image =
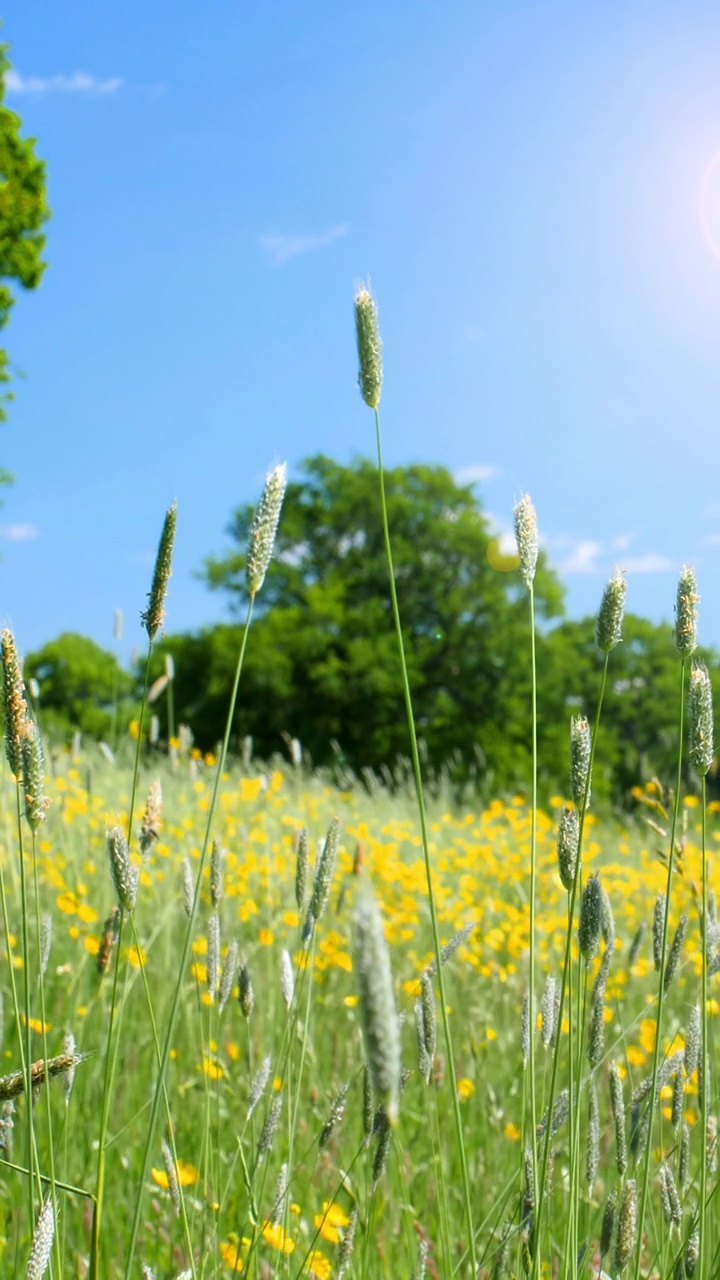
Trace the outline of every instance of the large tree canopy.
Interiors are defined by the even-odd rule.
[[[40,282],[45,266],[41,256],[46,242],[41,228],[49,216],[46,194],[45,165],[35,154],[35,139],[21,137],[21,120],[5,104],[5,77],[10,68],[6,46],[0,46],[0,329],[6,325],[14,299],[9,282],[15,281],[27,289],[35,288]],[[0,348],[0,384],[8,384],[9,377],[7,353]],[[0,419],[5,417],[4,403],[9,397],[6,392],[0,399]]]

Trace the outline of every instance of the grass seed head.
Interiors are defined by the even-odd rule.
[[[625,1175],[627,1168],[627,1148],[625,1112],[625,1105],[622,1081],[617,1063],[613,1061],[610,1067],[610,1086],[611,1108],[614,1123],[615,1135],[616,1166],[621,1179]]]
[[[551,972],[547,976],[541,1003],[542,1031],[542,1045],[547,1050],[553,1042],[555,1025],[555,1012],[556,984],[555,974]]]
[[[355,935],[355,967],[359,986],[361,1022],[366,1058],[372,1078],[375,1095],[384,1108],[391,1126],[397,1122],[399,1105],[400,1041],[389,952],[385,938],[382,919],[375,896],[367,889],[357,897],[354,919]]]
[[[691,1010],[687,1023],[685,1034],[684,1065],[685,1075],[689,1079],[697,1069],[700,1061],[701,1041],[702,1037],[701,1024],[701,1013],[700,1006],[696,1003]],[[682,1080],[682,1073],[678,1074]]]
[[[623,1187],[618,1215],[618,1223],[614,1257],[614,1267],[616,1272],[621,1273],[629,1262],[636,1244],[637,1218],[637,1189],[635,1180],[631,1179],[626,1182]]]
[[[248,1019],[254,1007],[255,1001],[254,991],[245,959],[241,959],[238,971],[238,997],[241,1010],[244,1017]]]
[[[162,790],[160,781],[156,779],[151,784],[148,793],[141,823],[140,837],[139,841],[141,853],[143,857],[147,856],[153,844],[158,840],[161,828],[162,798]]]
[[[320,919],[327,905],[331,889],[339,842],[340,828],[340,820],[335,816],[329,825],[328,832],[317,859],[312,892],[302,936],[303,943],[308,946],[315,925]]]
[[[30,1254],[26,1271],[25,1280],[42,1280],[48,1267],[55,1233],[55,1222],[52,1198],[48,1196],[43,1205],[37,1221]]]
[[[280,974],[280,982],[281,990],[286,1009],[289,1010],[293,1002],[295,985],[292,961],[289,953],[286,948],[281,951]]]
[[[27,719],[22,740],[22,760],[23,786],[25,801],[25,816],[33,834],[46,819],[46,813],[50,803],[44,792],[44,763],[41,736],[38,728],[34,721]]]
[[[295,887],[295,896],[298,909],[302,910],[305,900],[308,872],[309,848],[309,836],[308,829],[304,826],[297,835],[296,862]]]
[[[683,567],[679,577],[675,610],[675,618],[674,639],[677,652],[683,658],[690,657],[697,647],[697,607],[699,600],[695,571],[690,567]]]
[[[350,1214],[348,1223],[343,1230],[342,1239],[338,1249],[336,1261],[337,1269],[337,1280],[344,1280],[349,1268],[352,1256],[359,1215],[358,1209],[355,1205]]]
[[[683,1117],[680,1126],[679,1153],[678,1162],[678,1181],[683,1194],[687,1189],[690,1178],[690,1130],[688,1125]]]
[[[375,1111],[375,1103],[371,1075],[366,1063],[363,1068],[363,1077],[362,1114],[363,1132],[367,1140],[370,1137],[373,1131]]]
[[[359,369],[359,386],[363,400],[372,410],[378,410],[382,386],[382,345],[379,332],[377,307],[374,299],[366,286],[362,283],[355,294],[355,319]]]
[[[444,966],[464,943],[477,927],[477,922],[473,922],[462,926],[449,940],[442,948],[440,952],[440,963]],[[437,973],[437,963],[434,957],[427,966],[427,971],[432,977]]]
[[[571,794],[575,806],[579,812],[585,807],[589,807],[591,796],[590,774],[591,734],[589,723],[584,714],[571,718],[570,747],[570,772]]]
[[[659,1179],[661,1206],[666,1223],[672,1228],[681,1226],[682,1221],[682,1208],[675,1180],[670,1167],[664,1160],[659,1167]]]
[[[258,1069],[252,1082],[249,1098],[247,1117],[249,1119],[262,1096],[268,1083],[271,1069],[271,1058],[266,1056]]]
[[[111,873],[119,903],[125,909],[130,912],[134,910],[137,895],[138,881],[137,868],[131,863],[127,842],[121,828],[116,826],[107,832],[107,841]]]
[[[602,888],[599,876],[596,872],[589,877],[583,889],[580,908],[580,917],[578,931],[578,940],[581,953],[587,964],[594,957],[597,951],[602,931]]]
[[[376,1128],[377,1142],[373,1163],[372,1172],[373,1189],[377,1187],[386,1170],[393,1133],[392,1127],[385,1111],[381,1109],[383,1120]]]
[[[230,997],[238,966],[238,944],[236,939],[232,939],[228,947],[222,972],[219,989],[218,1002],[219,1011],[222,1012]]]
[[[319,1137],[319,1149],[322,1150],[327,1144],[344,1117],[349,1084],[344,1084],[336,1095],[332,1102],[326,1119]]]
[[[617,1200],[617,1189],[613,1188],[607,1198],[603,1214],[599,1243],[599,1250],[601,1259],[608,1255],[611,1248],[615,1225]]]
[[[262,495],[255,512],[250,532],[246,568],[246,581],[249,594],[252,600],[262,587],[273,553],[279,520],[287,483],[286,463],[278,465],[267,475]]]
[[[423,1015],[423,1027],[425,1047],[431,1070],[437,1050],[437,1022],[434,989],[432,979],[426,970],[421,976],[421,1003]]]
[[[521,497],[514,507],[514,525],[521,572],[528,589],[532,586],[535,575],[539,551],[537,517],[535,509],[530,496],[526,494]]]
[[[186,916],[191,919],[193,909],[195,889],[193,877],[192,864],[189,856],[184,856],[182,865],[183,904]]]
[[[216,912],[223,897],[223,866],[225,853],[217,839],[212,842],[210,861],[210,891],[212,908]]]
[[[700,1247],[700,1235],[699,1222],[696,1218],[690,1234],[687,1241],[684,1257],[685,1276],[690,1280],[695,1276],[699,1259]]]
[[[705,776],[712,766],[714,755],[714,736],[712,687],[709,673],[704,663],[693,663],[690,674],[688,707],[689,723],[689,756],[690,764],[701,777]]]
[[[278,1092],[273,1098],[264,1122],[258,1143],[257,1154],[258,1161],[271,1150],[273,1140],[279,1124],[281,1115],[283,1098],[282,1092]]]
[[[617,570],[607,584],[603,593],[596,621],[595,637],[597,646],[603,654],[608,654],[622,639],[622,632],[627,584],[621,572]]]
[[[577,809],[566,807],[560,819],[557,844],[558,871],[563,886],[569,893],[572,889],[577,869],[579,845],[579,821]]]
[[[676,975],[688,926],[688,915],[682,914],[675,932],[667,959],[664,975],[664,986],[665,992],[669,989]]]
[[[600,1159],[600,1123],[598,1099],[594,1076],[591,1076],[589,1083],[589,1095],[586,1162],[586,1179],[590,1196],[593,1190]]]
[[[521,1012],[520,1039],[523,1069],[527,1069],[530,1051],[530,991],[526,990],[523,1000]]]
[[[638,959],[644,938],[646,927],[646,921],[642,920],[638,926],[632,939],[628,952],[628,956],[627,965],[628,969],[632,969]]]
[[[606,946],[601,964],[593,985],[591,1000],[590,1025],[588,1035],[588,1060],[591,1068],[597,1067],[602,1059],[604,1047],[606,994],[612,952]]]
[[[426,1084],[429,1084],[432,1068],[432,1063],[428,1056],[426,1045],[424,1013],[421,1000],[416,1000],[414,1004],[414,1014],[416,1030],[418,1057],[418,1069]]]
[[[17,780],[23,776],[23,765],[22,746],[28,720],[28,712],[24,694],[24,687],[13,634],[9,629],[5,629],[0,638],[0,651],[2,658],[4,730],[6,755],[11,774]]]
[[[656,972],[660,971],[662,960],[662,950],[665,919],[666,902],[664,893],[658,893],[655,901],[653,917],[653,955],[654,965]]]
[[[177,505],[174,501],[166,512],[157,553],[151,586],[148,608],[141,613],[141,620],[147,631],[150,641],[154,639],[165,619],[165,603],[168,584],[172,569],[172,561],[177,519]]]
[[[176,1216],[179,1216],[181,1211],[180,1192],[177,1170],[173,1154],[169,1145],[164,1139],[161,1143],[161,1149],[168,1181],[168,1187],[171,1199]]]
[[[219,919],[217,913],[213,912],[208,921],[207,940],[207,985],[209,994],[213,1001],[215,1000],[219,989],[220,965],[220,952],[221,948]]]
[[[72,1031],[68,1031],[64,1036],[63,1045],[63,1053],[70,1060],[70,1064],[63,1073],[63,1085],[66,1105],[68,1105],[70,1100],[74,1083],[76,1067],[78,1059],[77,1049],[75,1039]]]
[[[429,1245],[426,1238],[420,1238],[418,1248],[418,1255],[413,1275],[412,1280],[425,1280],[429,1250]]]
[[[51,915],[46,913],[42,917],[41,923],[40,944],[40,968],[44,977],[46,975],[52,946],[53,934],[53,920]]]

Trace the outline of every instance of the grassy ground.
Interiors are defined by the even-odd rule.
[[[422,853],[413,805],[387,793],[341,792],[292,770],[261,775],[233,770],[224,778],[215,832],[225,851],[219,917],[222,963],[233,938],[246,964],[256,999],[248,1018],[239,1005],[237,976],[222,1011],[208,989],[208,923],[213,912],[208,870],[181,998],[167,1082],[189,1230],[199,1275],[335,1276],[353,1207],[359,1219],[349,1276],[412,1276],[426,1240],[428,1275],[467,1275],[467,1241],[456,1151],[449,1126],[451,1088],[460,1092],[481,1272],[492,1275],[505,1222],[511,1275],[522,1266],[523,1137],[527,1131],[521,1028],[529,939],[530,812],[521,796],[477,812],[430,807],[430,834],[442,942],[467,925],[476,926],[445,966],[457,1079],[449,1080],[441,1042],[426,1083],[419,1069],[415,1008],[432,947]],[[47,1105],[51,1103],[57,1180],[93,1192],[115,953],[100,977],[97,952],[114,897],[105,830],[126,820],[132,777],[93,752],[74,761],[60,756],[46,785],[51,804],[37,843],[41,917],[52,920],[52,941],[44,985],[47,1055],[60,1054],[69,1029],[82,1056],[68,1100],[62,1075],[40,1090],[33,1116],[40,1168],[48,1173]],[[164,762],[141,773],[140,794],[158,777],[163,791],[161,830],[142,866],[133,931],[125,924],[118,966],[117,1057],[109,1119],[102,1275],[122,1275],[156,1075],[156,1054],[140,964],[144,964],[157,1028],[167,1023],[184,927],[182,861],[199,859],[211,789],[212,762],[184,757],[172,772]],[[587,817],[584,869],[600,872],[614,911],[616,931],[603,1018],[604,1044],[595,1076],[599,1101],[599,1165],[590,1190],[583,1173],[579,1221],[587,1275],[599,1274],[598,1242],[608,1193],[619,1184],[608,1080],[609,1063],[617,1062],[627,1098],[650,1072],[657,981],[652,957],[652,916],[656,895],[666,887],[662,837]],[[353,902],[364,880],[371,880],[381,906],[402,1030],[403,1090],[397,1128],[367,1137],[363,1127],[363,1046],[352,938]],[[687,834],[672,901],[670,933],[684,910],[690,922],[679,970],[665,1005],[663,1058],[679,1049],[700,982],[698,808],[686,801]],[[190,1266],[182,1222],[175,1211],[161,1146],[167,1131],[158,1125],[141,1217],[138,1256],[159,1277],[174,1277]],[[556,830],[563,801],[538,817],[537,1004],[548,974],[559,980],[567,926],[567,896],[557,875]],[[6,776],[2,791],[2,855],[10,928],[1,981],[5,1009],[4,1072],[20,1069],[19,1048],[11,1007],[8,959],[21,986],[20,883],[14,783]],[[297,836],[304,825],[309,831],[311,860],[334,815],[341,820],[340,848],[327,909],[307,949],[300,943],[304,913],[295,898]],[[681,1132],[672,1125],[669,1080],[656,1125],[644,1271],[668,1276],[683,1237],[664,1229],[657,1174],[662,1155],[677,1165]],[[0,1225],[3,1275],[24,1275],[31,1233],[25,1175],[0,1165]],[[90,1251],[91,1198],[58,1190],[62,1276],[84,1276]],[[563,1118],[553,1138],[552,1189],[545,1220],[548,1258],[563,1255],[570,1129]],[[694,1204],[701,1156],[696,1074],[682,1083],[692,1162],[683,1200]],[[28,1168],[28,1129],[21,1097],[10,1119],[8,1159]],[[539,1116],[546,1106],[553,1048],[543,1046],[541,1014],[535,1036]],[[45,1057],[36,980],[31,987],[31,1059]],[[268,1152],[257,1156],[263,1125],[278,1098],[283,1106]],[[251,1085],[265,1058],[271,1059],[267,1087],[248,1120]],[[338,1094],[347,1085],[343,1114],[321,1148],[319,1140]],[[41,944],[30,913],[29,970],[37,974]],[[289,952],[295,993],[282,995],[282,950]],[[589,1093],[585,1061],[578,1094],[584,1132]],[[639,797],[651,817],[663,824],[652,787]],[[648,925],[636,959],[628,965],[629,945],[643,922]],[[712,1024],[720,1006],[716,977],[709,1004]],[[289,1160],[287,1197],[276,1185]],[[720,836],[715,813],[710,815],[712,843]],[[601,961],[598,955],[588,967],[590,985]],[[561,1036],[561,1087],[567,1082]]]

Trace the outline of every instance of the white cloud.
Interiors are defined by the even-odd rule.
[[[38,536],[39,530],[33,525],[28,523],[26,524],[16,524],[4,526],[0,526],[0,538],[10,541],[26,541],[34,538]]]
[[[593,574],[601,571],[601,566],[597,561],[602,552],[602,544],[592,540],[581,540],[576,542],[572,549],[566,556],[555,564],[556,569],[562,574]]]
[[[705,536],[701,540],[702,545],[711,546],[716,546],[720,545],[720,533],[714,533]]]
[[[676,571],[678,566],[675,561],[657,553],[650,552],[639,556],[627,559],[621,566],[626,573],[640,575]]]
[[[633,531],[632,533],[619,534],[614,537],[611,542],[611,546],[613,550],[624,551],[628,549],[637,536]]]
[[[86,72],[78,71],[69,75],[57,74],[46,77],[34,76],[25,76],[12,69],[5,74],[5,87],[8,93],[40,95],[53,92],[70,93],[85,93],[97,95],[115,94],[124,84],[123,77],[112,77],[104,80]]]
[[[453,474],[454,481],[459,485],[475,484],[484,481],[492,479],[499,474],[499,468],[492,464],[482,465],[484,464],[474,465],[471,464],[457,469]]]
[[[329,246],[345,236],[350,230],[349,224],[340,224],[321,233],[313,235],[285,235],[273,233],[263,234],[259,239],[260,246],[270,257],[274,265],[279,266],[300,255]]]

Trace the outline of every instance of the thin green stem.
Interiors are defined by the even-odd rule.
[[[186,973],[192,937],[201,894],[203,873],[207,858],[211,832],[227,755],[234,717],[240,678],[253,611],[254,597],[250,598],[235,673],[221,752],[217,762],[213,789],[199,863],[192,910],[188,923],[178,964],[177,976],[160,1061],[158,1082],[154,1094],[143,1156],[143,1165],[136,1196],[130,1240],[128,1246],[124,1275],[126,1280],[131,1277],[154,1136],[162,1094],[160,1086],[166,1073],[184,978]]]
[[[537,1096],[535,1065],[536,1037],[535,995],[536,979],[536,908],[537,886],[537,786],[538,764],[537,707],[537,676],[534,585],[531,581],[529,588],[531,646],[531,673],[532,689],[531,712],[532,734],[532,754],[530,876],[529,973],[530,1026],[529,1059],[531,1125],[531,1142],[533,1165],[533,1176],[537,1185],[538,1163],[537,1130]]]
[[[44,980],[44,967],[40,950],[41,929],[39,881],[37,863],[37,845],[35,829],[32,833],[32,863],[34,890],[36,931],[38,942],[38,968],[40,1003],[40,1011],[44,1061],[48,1061],[47,1031]],[[49,1080],[45,1092],[47,1118],[51,1187],[54,1221],[58,1223],[58,1208],[56,1188],[56,1175],[52,1117],[51,1094]],[[62,1276],[62,1259],[60,1233],[56,1230],[54,1234],[54,1246],[58,1277]]]
[[[38,1193],[38,1199],[42,1203],[42,1191],[39,1178],[39,1166],[34,1129],[31,1074],[32,1054],[32,1041],[30,983],[29,914],[21,806],[21,781],[16,778],[16,812],[18,839],[21,897],[21,922],[24,1000],[25,1006],[25,1070],[26,1076],[25,1097],[28,1151],[28,1167],[34,1170]],[[34,1230],[35,1212],[35,1187],[31,1177],[29,1192],[29,1204],[31,1216],[31,1231]]]
[[[440,1006],[446,1049],[456,1135],[460,1158],[472,1277],[477,1275],[477,1254],[473,1221],[472,1198],[456,1077],[454,1057],[446,1001],[439,931],[432,877],[422,775],[412,701],[395,579],[386,498],[379,412],[376,407],[374,411],[376,435],[379,481],[384,540],[388,568],[391,602],[397,638],[404,698],[409,732],[424,859],[436,965],[440,997]]]
[[[648,1101],[649,1115],[637,1233],[637,1241],[634,1272],[634,1280],[640,1280],[644,1225],[648,1199],[654,1117],[657,1093],[657,1085],[665,991],[665,978],[673,870],[674,866],[675,841],[682,783],[682,773],[685,691],[686,659],[683,655],[680,666],[679,730],[678,762],[675,794],[673,803],[668,858],[658,995],[651,1087]]]
[[[706,775],[702,775],[702,814],[701,854],[702,858],[701,888],[702,900],[701,923],[702,966],[701,987],[701,1069],[702,1091],[700,1100],[701,1118],[701,1134],[703,1143],[700,1173],[699,1241],[698,1275],[702,1278],[705,1274],[705,1261],[707,1250],[707,1225],[706,1208],[707,1186],[707,1156],[704,1148],[707,1140],[709,1078],[708,1004],[707,914],[708,908],[707,843],[707,796]]]

